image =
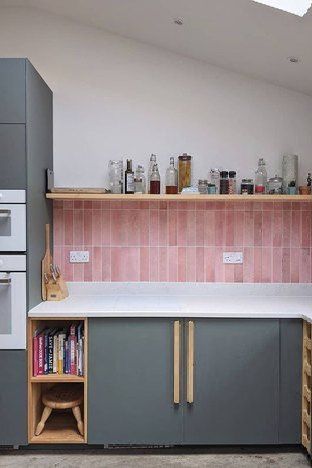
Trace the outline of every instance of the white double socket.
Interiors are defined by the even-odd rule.
[[[223,263],[226,264],[242,264],[243,262],[243,252],[224,252],[223,255]]]
[[[89,251],[70,251],[70,263],[88,263],[89,261]]]

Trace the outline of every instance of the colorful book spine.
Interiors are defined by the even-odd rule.
[[[39,334],[38,339],[38,375],[43,375],[44,373],[44,334],[43,332]]]
[[[33,339],[33,376],[35,376],[36,377],[39,373],[39,345],[38,330],[36,330]]]

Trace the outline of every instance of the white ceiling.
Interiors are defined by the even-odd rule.
[[[123,36],[131,38],[241,73],[261,79],[312,95],[312,12],[308,12],[303,18],[248,0],[0,0],[0,5],[7,6],[15,5],[37,7],[67,17],[85,24],[98,27]],[[297,56],[302,61],[298,64],[292,64],[286,59],[290,56]],[[184,21],[183,27],[172,24],[175,17],[181,17]]]

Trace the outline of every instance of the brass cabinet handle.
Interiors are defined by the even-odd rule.
[[[187,350],[187,402],[190,404],[194,403],[194,322],[189,320],[188,325]]]
[[[180,322],[178,321],[174,321],[174,404],[179,404],[180,402]]]

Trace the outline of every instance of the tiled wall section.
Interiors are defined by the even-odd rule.
[[[312,203],[264,203],[246,202],[230,203],[220,202],[127,202],[55,201],[54,206],[54,258],[65,273],[65,278],[70,281],[147,281],[234,282],[311,282],[311,249]],[[222,255],[223,251],[244,251],[244,265],[222,265]],[[69,250],[90,250],[90,264],[69,264]]]

